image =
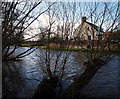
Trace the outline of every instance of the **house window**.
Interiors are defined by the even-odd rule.
[[[89,26],[88,29],[89,31]]]
[[[88,40],[91,40],[91,36],[88,36]]]

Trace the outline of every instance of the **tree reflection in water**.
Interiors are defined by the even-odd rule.
[[[21,70],[20,69],[22,68],[17,68],[17,66],[15,64],[17,63],[13,62],[7,62],[3,63],[3,69],[2,74],[3,80],[2,78],[3,84],[3,97],[16,97],[16,96],[18,93],[17,89],[18,91],[20,88],[24,88],[25,84],[23,83],[25,83],[24,79],[21,78],[20,72]]]

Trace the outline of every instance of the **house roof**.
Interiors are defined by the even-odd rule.
[[[89,22],[85,22],[87,23],[93,27],[95,30],[96,28],[96,31],[104,33],[103,29],[96,25]]]

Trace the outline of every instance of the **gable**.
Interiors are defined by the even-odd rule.
[[[73,34],[74,36],[75,38],[75,36],[84,34],[87,35],[93,35],[97,36],[105,34],[104,33],[103,29],[99,27],[98,26],[88,22],[83,22],[85,23],[81,23],[75,30]]]
[[[96,33],[96,30],[89,24],[85,22],[83,23],[81,23],[76,29],[73,34],[75,35],[73,36],[81,35],[85,34],[86,35],[93,33],[93,32]]]

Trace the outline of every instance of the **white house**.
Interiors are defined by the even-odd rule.
[[[83,40],[93,40],[102,39],[102,36],[104,33],[103,29],[91,23],[86,21],[86,17],[82,17],[82,23],[77,27],[73,33],[73,37],[76,39]]]

